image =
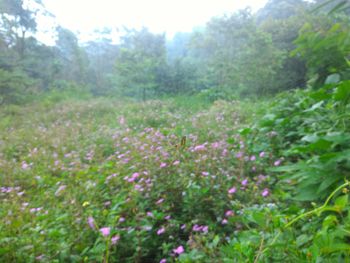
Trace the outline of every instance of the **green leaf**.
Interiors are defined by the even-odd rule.
[[[338,221],[336,216],[334,215],[328,215],[323,221],[322,226],[323,224],[323,228],[327,229],[332,226],[336,225],[336,224]]]
[[[310,108],[306,110],[302,111],[304,112],[306,112],[315,111],[317,109],[321,108],[321,107],[324,103],[324,101],[321,101],[315,104]]]
[[[338,83],[340,80],[340,75],[336,73],[334,74],[329,75],[325,81],[325,84],[329,84]]]
[[[346,102],[349,99],[350,95],[350,81],[345,81],[339,85],[335,90],[334,95],[334,99],[338,101],[342,101]]]
[[[339,197],[335,200],[335,205],[342,210],[343,209],[347,206],[348,202],[348,195],[343,195]]]
[[[309,185],[309,186],[302,188],[301,187],[298,191],[299,193],[293,198],[294,200],[303,201],[311,201],[315,200],[319,198],[319,195],[315,193],[315,188],[317,188],[317,185]]]
[[[339,176],[331,175],[329,176],[324,180],[322,182],[317,190],[317,193],[321,193],[322,192],[331,186],[331,185],[340,180]]]
[[[245,136],[251,133],[252,129],[250,128],[246,128],[239,130],[239,133],[243,136]]]
[[[298,247],[300,247],[307,243],[308,242],[312,239],[312,237],[305,234],[301,234],[303,235],[298,236],[296,240],[296,243]]]

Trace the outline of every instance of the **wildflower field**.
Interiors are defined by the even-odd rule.
[[[343,111],[343,119],[338,124],[330,123],[322,109],[327,106],[327,114],[336,114],[326,105],[339,102],[336,96],[324,98],[329,104],[320,104],[313,91],[297,91],[293,95],[281,96],[277,107],[268,102],[236,101],[220,101],[210,102],[196,98],[157,100],[145,102],[124,102],[112,99],[68,100],[52,104],[45,103],[22,106],[9,105],[0,110],[0,262],[283,262],[349,262],[349,228],[347,184],[344,177],[349,165],[348,135],[332,133],[330,129],[339,124],[348,130],[348,111]],[[312,198],[300,198],[311,192],[298,193],[310,169],[319,175],[323,171],[336,173],[340,169],[332,167],[332,157],[336,166],[346,172],[325,182],[321,179],[307,189],[313,189]],[[325,133],[321,139],[309,136],[315,130]],[[309,120],[317,117],[318,123],[310,125]],[[309,109],[302,118],[297,113]],[[326,166],[320,167],[320,157]],[[330,197],[323,206],[321,200]],[[295,103],[302,98],[304,103]]]

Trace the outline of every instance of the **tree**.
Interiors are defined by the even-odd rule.
[[[258,28],[255,20],[249,9],[240,11],[240,12],[227,16],[212,19],[208,24],[204,33],[199,33],[196,39],[196,48],[201,49],[206,61],[207,69],[209,80],[216,88],[238,93],[264,93],[273,88],[276,72],[280,67],[283,59],[283,53],[274,46],[270,35]]]
[[[115,64],[119,51],[119,46],[113,43],[111,39],[103,33],[110,31],[109,29],[105,29],[102,33],[102,37],[93,41],[88,42],[84,45],[84,49],[88,56],[90,62],[88,72],[89,70],[88,79],[89,83],[93,84],[94,88],[92,90],[95,95],[103,95],[110,94],[114,92],[113,87],[114,89],[112,78],[113,80],[114,68]]]
[[[35,33],[37,24],[35,18],[35,11],[28,9],[24,8],[23,0],[0,0],[0,33],[1,37],[6,43],[8,47],[13,46],[18,54],[20,59],[24,58],[26,47],[26,41],[27,33]],[[42,3],[38,0],[36,0],[35,3]]]
[[[79,46],[77,37],[74,33],[69,30],[62,27],[57,28],[58,37],[56,43],[56,47],[57,47],[60,66],[62,69],[62,73],[61,78],[64,79],[77,82],[79,84],[86,84],[87,78],[88,62],[88,58],[86,52]]]
[[[150,92],[154,94],[159,93],[161,88],[159,80],[161,77],[162,72],[161,68],[165,66],[166,62],[165,35],[151,34],[146,28],[142,28],[140,31],[134,30],[126,30],[126,34],[122,37],[122,42],[119,53],[118,53],[115,67],[117,84],[124,94],[131,96],[141,97],[144,101]]]
[[[350,50],[350,33],[349,19],[346,17],[339,17],[337,20],[333,18],[325,16],[319,17],[317,19],[305,24],[300,32],[300,34],[295,43],[297,46],[292,55],[300,57],[306,61],[308,72],[308,76],[310,79],[314,79],[314,87],[319,87],[323,85],[329,75],[337,73],[344,77],[348,74]]]

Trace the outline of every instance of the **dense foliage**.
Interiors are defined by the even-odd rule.
[[[232,98],[239,95],[250,96],[260,96],[307,86],[307,80],[312,79],[317,87],[321,86],[330,74],[337,72],[344,78],[348,77],[348,60],[349,48],[348,41],[349,21],[346,15],[339,12],[332,16],[320,10],[312,12],[319,5],[301,1],[270,1],[254,15],[249,9],[213,18],[205,27],[196,29],[191,33],[177,33],[172,40],[166,39],[165,34],[154,34],[146,28],[120,30],[121,37],[119,43],[112,42],[113,31],[107,28],[99,31],[100,38],[86,43],[79,43],[77,36],[72,32],[60,26],[56,28],[56,42],[54,46],[48,46],[38,41],[35,37],[37,26],[36,18],[38,14],[50,16],[40,2],[31,0],[31,5],[26,4],[21,0],[11,1],[1,0],[0,5],[0,67],[2,74],[11,83],[7,87],[6,95],[1,93],[1,103],[18,103],[34,99],[33,95],[48,91],[73,89],[77,86],[95,96],[127,96],[140,99],[154,98],[165,95],[207,93],[213,98]],[[330,4],[331,10],[337,7],[347,10],[344,6]],[[20,92],[11,84],[16,82],[20,85]],[[31,89],[26,88],[30,82]]]
[[[98,40],[81,44],[74,33],[62,27],[56,28],[57,37],[55,46],[48,46],[36,40],[36,13],[46,11],[40,1],[34,1],[30,10],[20,0],[0,0],[0,216],[0,262],[293,262],[350,262],[350,215],[349,211],[350,171],[350,52],[349,1],[281,1],[271,0],[255,14],[245,10],[212,19],[206,26],[191,33],[178,33],[171,42],[162,34],[154,34],[146,28],[140,30],[126,29],[118,45],[106,36],[112,31],[105,29]]]

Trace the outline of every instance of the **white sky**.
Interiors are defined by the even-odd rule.
[[[43,0],[44,4],[49,11],[56,16],[57,23],[75,32],[81,32],[80,38],[84,40],[89,39],[89,34],[97,28],[110,27],[115,28],[123,26],[138,28],[142,26],[146,26],[153,32],[157,33],[166,32],[168,37],[172,37],[175,32],[181,31],[186,32],[191,31],[193,27],[205,24],[211,17],[235,11],[250,6],[255,11],[264,6],[267,0],[248,0],[244,1],[234,0],[122,0]],[[39,29],[47,28],[50,23],[47,19],[39,19]],[[39,38],[43,39],[49,36],[40,33]]]

